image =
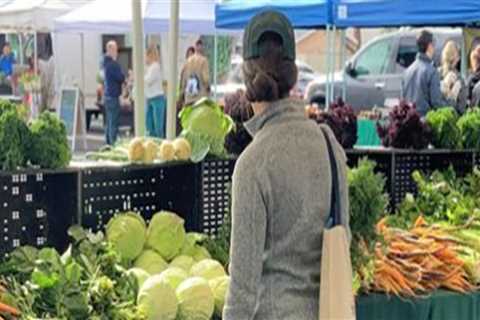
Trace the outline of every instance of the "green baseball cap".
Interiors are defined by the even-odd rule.
[[[262,56],[262,49],[258,43],[262,35],[267,32],[277,33],[281,37],[283,45],[284,58],[290,60],[295,61],[296,56],[295,45],[295,37],[293,28],[290,22],[286,16],[279,12],[270,10],[259,13],[252,18],[245,29],[243,40],[243,59],[246,60],[256,58]]]

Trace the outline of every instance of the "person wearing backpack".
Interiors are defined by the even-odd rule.
[[[209,66],[207,58],[203,54],[203,44],[201,40],[198,40],[195,49],[195,53],[189,57],[181,72],[180,93],[180,98],[181,104],[180,108],[186,105],[191,105],[201,98],[208,96],[210,91],[209,76]]]

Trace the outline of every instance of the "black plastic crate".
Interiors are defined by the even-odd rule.
[[[222,224],[224,219],[224,215],[230,210],[231,184],[235,163],[235,159],[219,160],[212,160],[203,161],[199,166],[201,183],[200,188],[200,204],[199,208],[202,213],[197,215],[199,219],[196,223],[198,227],[198,231],[214,236]]]
[[[186,221],[186,228],[192,231],[195,227],[190,218],[197,210],[198,204],[194,196],[198,185],[195,179],[197,168],[192,164],[173,164],[171,165],[129,166],[119,167],[96,167],[83,170],[81,175],[82,195],[81,193],[82,215],[81,220],[84,227],[95,232],[101,230],[114,214],[125,211],[132,211],[140,213],[148,222],[154,213],[164,210],[170,210],[182,216]]]
[[[445,171],[451,166],[459,177],[464,176],[472,171],[474,158],[473,152],[469,151],[437,150],[432,148],[432,150],[412,151],[394,151],[395,173],[394,191],[392,199],[396,206],[402,202],[407,193],[417,194],[417,187],[412,177],[413,172],[417,170],[425,174],[430,174],[436,170]]]
[[[78,209],[78,171],[24,171],[12,173],[0,172],[0,257],[4,256],[17,247],[25,245],[31,245],[37,247],[52,246],[61,251],[65,249],[68,244],[67,230],[76,220]]]
[[[425,174],[429,174],[436,170],[447,170],[451,165],[458,176],[463,176],[472,171],[475,159],[474,152],[467,150],[458,151],[433,149],[423,150],[410,150],[388,149],[379,148],[377,149],[356,149],[347,151],[348,162],[349,166],[353,166],[357,164],[359,159],[365,157],[376,162],[378,172],[383,173],[386,178],[387,184],[387,191],[390,195],[390,200],[391,208],[396,208],[403,200],[408,192],[416,195],[417,187],[412,177],[412,173],[417,170]]]
[[[224,215],[229,206],[230,200],[229,187],[233,171],[234,160],[225,160],[209,159],[198,164],[184,163],[160,165],[116,167],[102,167],[83,169],[81,176],[82,193],[81,198],[82,226],[95,232],[103,229],[106,223],[117,213],[125,211],[132,211],[140,213],[148,223],[152,215],[162,210],[170,210],[185,218],[185,226],[188,231],[203,232],[209,234],[215,234],[222,223]]]

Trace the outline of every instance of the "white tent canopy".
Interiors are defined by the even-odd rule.
[[[12,31],[32,31],[47,32],[53,29],[53,20],[57,17],[67,13],[71,8],[61,0],[5,0],[0,3],[0,30],[5,32]]]
[[[89,3],[55,20],[55,31],[60,32],[83,33],[87,32],[106,33],[129,33],[132,29],[132,5],[131,0],[94,0]],[[179,31],[183,34],[189,33],[200,34],[215,34],[215,0],[180,0],[179,21]],[[142,0],[142,13],[144,24],[144,33],[149,34],[167,32],[169,27],[170,13],[170,0]]]

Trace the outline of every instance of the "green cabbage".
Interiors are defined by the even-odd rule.
[[[206,259],[197,263],[191,268],[190,273],[193,276],[201,277],[207,280],[212,280],[219,277],[226,276],[226,273],[222,265],[217,261],[210,259]]]
[[[133,276],[136,280],[137,282],[138,288],[141,288],[144,283],[151,275],[146,271],[140,268],[132,268],[128,270],[128,274]]]
[[[209,284],[213,292],[215,301],[215,314],[221,318],[222,314],[224,306],[227,293],[229,288],[230,282],[230,278],[227,276],[223,276],[219,277],[209,281]]]
[[[175,320],[177,316],[178,304],[175,292],[175,290],[158,275],[149,278],[141,288],[138,295],[137,302],[140,311],[147,315],[147,320]]]
[[[200,261],[206,259],[210,259],[211,257],[208,250],[201,246],[199,244],[206,240],[207,236],[202,234],[196,233],[187,233],[185,241],[180,253],[182,255],[190,256],[196,261]]]
[[[130,211],[129,213],[120,214],[111,219],[107,225],[106,232],[107,240],[112,244],[114,248],[125,261],[132,261],[140,255],[144,247],[146,239],[146,226],[145,222],[141,216]]]
[[[178,316],[178,320],[210,320],[214,311],[214,298],[213,293],[208,283],[205,279],[198,277],[194,277],[186,280],[180,284],[176,291],[176,293],[179,305]]]
[[[190,143],[192,147],[192,155],[191,160],[195,162],[201,161],[209,153],[218,156],[223,156],[227,153],[224,148],[224,143],[226,135],[233,129],[234,123],[232,119],[224,113],[221,107],[211,100],[207,98],[203,98],[192,106],[187,106],[183,108],[179,116],[181,120],[182,134]]]
[[[181,256],[177,256],[170,264],[169,267],[177,267],[182,269],[186,272],[189,273],[191,268],[195,263],[195,261],[192,257],[185,255],[179,255]]]
[[[186,234],[184,226],[184,220],[176,214],[167,211],[163,211],[154,215],[150,223],[147,234],[147,247],[152,249],[159,253],[165,260],[170,261],[179,254],[182,247],[185,241]]]
[[[179,285],[188,278],[188,276],[187,272],[180,268],[176,267],[169,267],[168,269],[164,271],[160,274],[160,278],[169,284],[172,288],[176,290]]]
[[[207,249],[201,246],[197,245],[196,244],[193,250],[192,255],[192,256],[196,262],[199,262],[206,259],[211,259],[211,256]]]
[[[134,267],[142,269],[152,275],[160,274],[169,267],[166,261],[156,252],[152,250],[145,250],[137,259],[135,262]]]

